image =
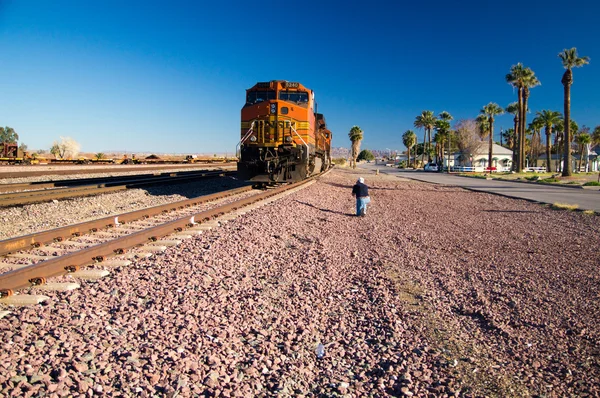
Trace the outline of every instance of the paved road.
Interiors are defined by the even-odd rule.
[[[600,191],[594,190],[571,188],[548,185],[534,184],[463,177],[442,173],[415,171],[402,171],[396,168],[379,165],[367,164],[360,167],[374,172],[377,168],[382,173],[397,175],[401,177],[425,182],[457,186],[472,190],[481,191],[517,198],[552,204],[554,203],[577,204],[580,209],[589,210],[600,212]]]

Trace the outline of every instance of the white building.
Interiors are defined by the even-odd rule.
[[[450,159],[450,168],[463,167],[467,168],[471,171],[482,172],[489,167],[488,162],[488,142],[482,141],[472,153],[468,153],[456,152],[451,154]],[[512,163],[512,158],[513,152],[509,149],[503,147],[494,143],[492,147],[492,162],[491,167],[495,167],[499,171],[510,171]],[[448,166],[447,153],[443,161],[444,167]]]

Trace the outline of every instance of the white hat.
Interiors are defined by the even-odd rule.
[[[362,177],[360,177],[357,182],[362,183],[364,183],[364,178]]]

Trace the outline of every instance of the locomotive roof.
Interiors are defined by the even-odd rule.
[[[249,89],[247,91],[259,89],[270,89],[274,90],[279,89],[279,90],[292,89],[312,91],[298,82],[292,82],[285,80],[274,80],[267,82],[259,82]]]

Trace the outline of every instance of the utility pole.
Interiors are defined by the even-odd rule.
[[[503,135],[503,129],[501,126],[500,131],[500,145],[503,146],[503,141],[502,143]]]

